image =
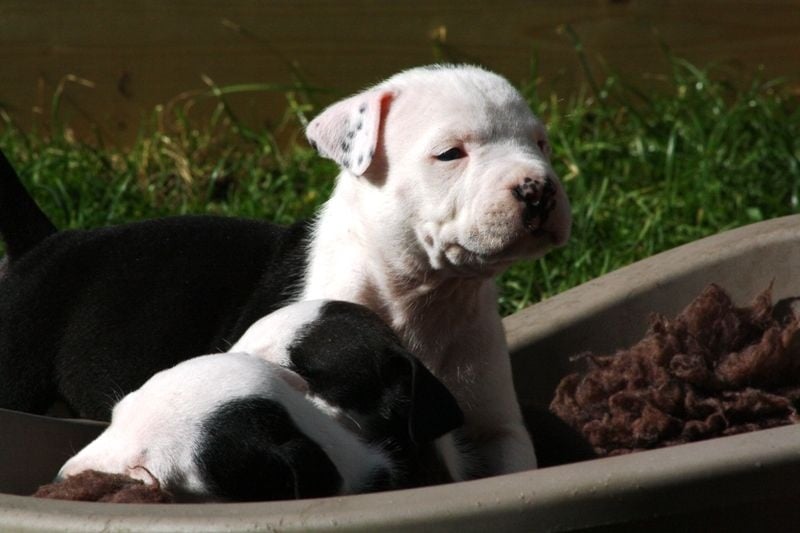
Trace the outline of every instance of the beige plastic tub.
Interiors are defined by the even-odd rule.
[[[596,460],[471,482],[411,490],[347,497],[285,502],[245,504],[128,505],[47,501],[11,494],[0,494],[0,530],[149,531],[337,530],[360,531],[567,531],[571,530],[724,531],[800,531],[800,427],[785,427],[619,457]],[[558,380],[570,370],[567,357],[583,350],[607,351],[630,343],[643,334],[648,314],[654,311],[671,314],[681,309],[710,281],[725,287],[742,304],[773,281],[776,299],[800,294],[800,216],[790,216],[734,230],[669,251],[605,276],[515,314],[505,320],[513,358],[517,390],[523,404],[547,405]],[[36,484],[46,482],[63,459],[101,429],[95,424],[0,412],[0,491],[26,495]]]

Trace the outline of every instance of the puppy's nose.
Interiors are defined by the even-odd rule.
[[[544,180],[536,180],[529,177],[525,177],[522,183],[512,189],[512,193],[516,199],[522,202],[525,206],[522,216],[525,228],[532,232],[541,229],[546,222],[549,215],[553,210],[555,206],[556,187],[551,178],[546,176]]]

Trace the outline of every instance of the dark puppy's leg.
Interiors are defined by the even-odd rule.
[[[50,311],[70,300],[69,294],[57,286],[50,286],[49,279],[23,277],[14,272],[12,263],[11,271],[0,284],[0,408],[43,414],[51,405],[57,396],[57,388],[53,366],[57,353],[62,322]],[[47,298],[19,299],[19,295],[43,290],[51,296]],[[35,250],[30,252],[29,256],[37,255]]]
[[[0,407],[29,413],[44,414],[56,399],[56,387],[52,377],[51,365],[52,356],[42,354],[32,355],[30,351],[26,357],[10,357],[4,350],[7,346],[0,334]]]

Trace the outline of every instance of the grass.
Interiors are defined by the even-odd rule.
[[[564,182],[572,202],[574,225],[571,243],[538,261],[517,264],[499,280],[501,313],[507,314],[605,273],[658,252],[736,226],[798,212],[800,176],[800,100],[787,81],[756,79],[736,84],[718,68],[696,66],[677,58],[672,60],[672,72],[657,90],[646,92],[608,72],[599,80],[589,76],[586,89],[564,100],[541,89],[532,66],[531,78],[520,88],[534,111],[549,124],[554,150],[554,166]],[[45,133],[24,133],[1,112],[0,146],[17,165],[32,193],[60,227],[91,227],[177,213],[209,213],[264,218],[284,223],[310,215],[328,195],[337,168],[297,141],[284,146],[275,140],[281,132],[246,128],[226,103],[226,93],[241,90],[281,91],[287,99],[285,127],[288,131],[303,125],[318,109],[309,88],[260,85],[219,88],[212,85],[206,94],[196,94],[171,110],[155,109],[151,122],[143,124],[138,142],[126,151],[74,142],[63,125]],[[198,98],[214,97],[218,108],[209,121],[198,126],[187,118],[187,106]],[[54,117],[58,118],[58,102],[54,99]]]

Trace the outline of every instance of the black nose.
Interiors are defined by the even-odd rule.
[[[527,230],[534,231],[542,228],[551,212],[555,206],[555,200],[556,188],[551,178],[547,177],[542,181],[535,180],[529,177],[525,177],[522,183],[512,189],[512,193],[516,199],[524,203],[525,207],[523,214],[523,222]]]

